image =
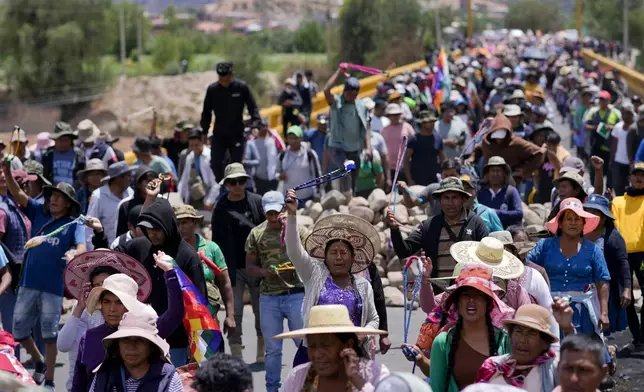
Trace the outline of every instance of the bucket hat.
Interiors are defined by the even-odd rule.
[[[228,179],[240,178],[244,178],[249,179],[250,177],[246,172],[244,166],[240,163],[232,163],[227,165],[224,171],[224,178],[220,181],[219,185],[224,185]]]
[[[162,354],[160,358],[170,364],[169,353],[170,347],[168,343],[158,335],[157,322],[158,316],[151,306],[147,305],[143,305],[143,309],[139,311],[135,312],[130,311],[124,314],[117,331],[108,336],[103,339],[104,347],[109,348],[118,339],[130,337],[137,337],[145,339],[159,348]],[[101,368],[99,366],[94,372]]]
[[[54,132],[50,135],[50,139],[55,140],[59,138],[64,136],[68,136],[73,139],[78,138],[76,134],[68,123],[59,121],[55,123]]]
[[[511,117],[520,116],[522,113],[521,109],[519,105],[511,104],[509,104],[504,106],[503,114],[507,117]]]
[[[95,268],[103,266],[111,267],[128,276],[137,284],[138,288],[136,294],[136,298],[142,302],[148,298],[152,289],[152,284],[150,275],[143,265],[133,258],[123,253],[109,250],[95,250],[80,254],[70,261],[65,268],[64,277],[65,286],[68,291],[74,298],[79,299],[83,285],[89,281],[90,275]]]
[[[88,119],[84,119],[77,126],[77,135],[81,142],[86,143],[94,143],[98,139],[101,134],[100,130],[95,123]]]
[[[202,215],[198,215],[196,209],[192,205],[182,204],[172,206],[177,220],[184,219],[192,219],[203,220],[204,216]]]
[[[137,168],[126,164],[128,163],[124,161],[120,161],[114,163],[107,168],[107,175],[100,180],[104,183],[111,180],[127,174],[129,175]]]
[[[457,192],[466,197],[471,197],[472,195],[464,190],[463,184],[461,180],[455,177],[449,177],[442,180],[439,185],[438,189],[433,192],[432,195],[435,199],[439,199],[442,194],[448,192]]]
[[[553,181],[553,184],[558,187],[560,182],[564,180],[567,180],[579,186],[581,194],[579,199],[585,199],[587,196],[584,186],[584,182],[583,177],[577,173],[573,171],[567,171],[562,175],[558,178]]]
[[[36,149],[42,150],[53,146],[55,143],[51,138],[51,134],[48,132],[41,132],[37,134],[36,139]]]
[[[491,237],[485,237],[480,241],[461,241],[453,244],[450,248],[450,254],[457,263],[472,264],[482,264],[492,269],[494,276],[504,279],[513,279],[522,275],[524,271],[524,266],[522,262],[511,253],[504,249],[504,244],[498,239]]]
[[[388,103],[386,110],[385,115],[398,115],[403,113],[401,108],[399,104],[394,103],[390,103],[389,105]]]
[[[506,162],[504,158],[499,156],[492,156],[485,165],[483,169],[483,175],[486,175],[490,167],[499,166],[503,167],[506,171],[506,175],[510,175],[511,173],[511,169],[510,165]]]
[[[511,100],[518,99],[526,99],[524,91],[520,89],[515,89],[512,94],[510,98]],[[507,117],[507,114],[506,115]]]
[[[513,325],[526,327],[535,330],[552,338],[553,342],[558,342],[559,338],[550,332],[550,325],[551,315],[549,311],[542,306],[535,304],[526,304],[518,308],[513,319],[503,321],[503,326],[507,329]]]
[[[311,308],[307,327],[302,329],[291,331],[273,336],[273,339],[304,338],[308,335],[351,333],[359,336],[376,335],[384,335],[389,332],[386,331],[355,326],[351,320],[349,314],[347,307],[343,305],[318,305]]]
[[[87,301],[87,310],[90,314],[100,307],[100,296],[104,291],[108,291],[117,297],[128,311],[129,312],[135,312],[146,306],[137,299],[139,291],[141,290],[134,279],[127,274],[119,273],[107,277],[103,282],[102,286],[93,288],[90,292]]]
[[[592,194],[588,196],[586,203],[583,204],[584,209],[592,209],[600,211],[603,215],[612,220],[615,219],[610,210],[610,206],[611,204],[609,200],[605,196],[597,194]]]
[[[48,200],[51,196],[52,192],[57,191],[62,193],[72,204],[72,216],[77,216],[81,208],[80,204],[76,199],[76,193],[74,187],[70,184],[62,182],[55,186],[51,185],[45,185],[43,188],[43,193],[46,200]]]
[[[439,120],[434,110],[424,110],[419,113],[418,119],[419,123],[422,123],[435,121]]]
[[[511,233],[508,231],[497,231],[489,234],[489,237],[497,239],[502,242],[505,247],[511,247],[521,256],[526,254],[536,247],[536,243],[532,242],[515,242],[512,237]]]
[[[576,198],[567,198],[560,202],[560,210],[555,217],[546,224],[546,228],[552,233],[557,233],[559,226],[559,221],[560,217],[566,210],[570,210],[585,220],[583,231],[583,235],[590,233],[598,226],[600,218],[584,210],[581,201]]]
[[[51,183],[48,179],[44,177],[44,168],[42,164],[34,160],[27,160],[23,166],[25,171],[30,175],[36,175],[44,185],[51,185]]]
[[[100,159],[98,158],[94,158],[87,161],[87,163],[84,170],[79,170],[78,175],[81,180],[84,180],[85,175],[89,172],[92,171],[99,171],[103,173],[104,176],[107,172],[104,162]]]
[[[357,273],[366,269],[380,250],[380,238],[378,232],[372,224],[365,220],[356,216],[345,214],[334,214],[321,219],[317,222],[304,242],[305,249],[311,257],[324,260],[325,256],[325,251],[327,243],[331,240],[339,239],[348,241],[353,247],[354,251],[354,259],[351,268],[351,273]]]

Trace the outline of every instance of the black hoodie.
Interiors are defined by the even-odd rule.
[[[120,236],[128,231],[127,218],[130,210],[135,206],[144,204],[146,195],[141,195],[138,188],[138,184],[142,177],[150,172],[155,173],[151,168],[145,165],[141,165],[136,169],[132,178],[132,182],[131,186],[134,192],[132,198],[124,200],[119,206],[116,237]]]
[[[204,296],[206,292],[206,285],[200,258],[194,248],[182,239],[180,235],[177,221],[170,203],[166,199],[157,198],[149,207],[143,210],[139,216],[138,223],[149,222],[153,227],[162,229],[166,238],[164,246],[154,246],[148,238],[146,229],[141,226],[145,235],[134,239],[118,246],[114,250],[128,255],[142,263],[152,278],[152,292],[146,302],[154,308],[158,314],[163,314],[168,308],[167,290],[162,269],[156,268],[153,255],[160,250],[173,258],[181,269]],[[185,328],[181,325],[166,339],[172,348],[182,348],[188,346],[188,340]]]

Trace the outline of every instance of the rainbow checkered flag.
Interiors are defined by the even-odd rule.
[[[217,352],[222,342],[222,333],[218,322],[212,316],[214,310],[205,297],[199,292],[195,286],[180,268],[175,265],[175,269],[181,290],[184,306],[184,314],[183,323],[188,335],[190,352],[197,363],[201,363]]]

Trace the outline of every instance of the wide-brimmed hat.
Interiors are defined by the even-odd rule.
[[[250,177],[246,172],[243,164],[239,163],[232,163],[227,165],[224,171],[224,178],[220,181],[219,185],[224,185],[228,179],[241,178],[245,178],[249,179]]]
[[[89,119],[85,119],[80,122],[77,126],[77,135],[81,142],[86,143],[94,143],[99,137],[101,133],[100,129]]]
[[[560,182],[564,180],[567,180],[579,186],[581,194],[579,199],[584,199],[588,196],[584,188],[584,182],[583,177],[573,171],[568,171],[553,181],[553,184],[558,187]]]
[[[519,105],[513,104],[509,104],[504,106],[503,114],[507,117],[511,117],[520,116],[522,113],[521,109]]]
[[[43,150],[53,146],[55,143],[51,138],[51,134],[48,132],[41,132],[37,134],[36,139],[35,149]]]
[[[588,196],[587,201],[583,205],[584,209],[591,209],[600,211],[603,215],[612,220],[615,219],[610,210],[611,202],[605,196],[597,194],[592,194]]]
[[[385,113],[385,115],[389,116],[390,115],[399,115],[403,113],[402,109],[400,105],[395,103],[390,103],[392,104],[388,104]]]
[[[551,233],[556,234],[559,227],[559,220],[562,214],[564,214],[566,210],[570,210],[585,220],[583,231],[583,235],[590,233],[598,226],[600,218],[591,213],[588,212],[583,209],[583,205],[579,199],[575,198],[567,198],[560,202],[560,209],[556,216],[547,223],[546,227]]]
[[[119,324],[117,331],[109,335],[103,339],[103,343],[106,348],[109,348],[113,342],[121,338],[134,337],[144,338],[159,348],[161,352],[161,359],[170,363],[169,355],[170,345],[158,335],[157,323],[158,315],[150,305],[144,305],[140,311],[135,312],[129,311],[123,315],[123,317]],[[95,372],[101,367],[100,366],[93,372]]]
[[[56,140],[57,139],[64,136],[68,136],[74,139],[78,136],[76,134],[72,129],[71,127],[68,123],[59,121],[60,122],[56,122],[55,127],[53,132],[50,136],[50,139]]]
[[[191,205],[183,204],[175,205],[174,204],[173,209],[177,220],[184,219],[192,219],[203,220],[204,216],[198,214],[195,208]]]
[[[492,268],[494,276],[504,279],[513,279],[522,275],[524,271],[524,265],[520,260],[511,253],[505,250],[502,242],[496,238],[486,237],[479,241],[461,241],[453,244],[450,248],[450,254],[455,261],[459,263],[470,264],[482,264]]]
[[[50,181],[44,177],[44,168],[42,164],[34,160],[28,160],[23,164],[24,170],[28,173],[26,174],[35,175],[46,185],[51,185]]]
[[[507,329],[513,325],[523,326],[537,331],[546,335],[552,338],[553,342],[558,342],[559,338],[550,332],[551,320],[551,314],[547,309],[540,305],[534,304],[527,304],[519,307],[516,312],[513,319],[503,320],[502,324]]]
[[[503,157],[495,156],[494,157],[490,157],[487,162],[483,168],[483,175],[486,175],[488,170],[493,166],[500,166],[504,168],[507,175],[512,174],[512,170],[508,164]]]
[[[472,195],[464,190],[463,184],[461,180],[455,177],[447,177],[440,182],[438,189],[433,192],[432,195],[435,199],[439,199],[442,194],[448,192],[457,192],[468,198],[472,196]]]
[[[500,301],[495,294],[495,290],[501,289],[492,282],[493,272],[491,268],[482,264],[469,264],[464,266],[456,280],[455,284],[446,289],[447,295],[444,301],[444,309],[449,309],[453,304],[457,293],[462,289],[466,287],[473,288],[483,293],[492,299],[492,304],[497,306],[497,301]]]
[[[497,239],[502,242],[504,246],[511,247],[515,250],[517,254],[522,255],[526,254],[536,247],[536,243],[532,242],[515,242],[512,237],[512,234],[508,231],[498,231],[490,233],[489,237]]]
[[[123,253],[113,251],[100,249],[83,253],[75,257],[67,265],[64,274],[64,280],[65,286],[68,291],[74,298],[79,299],[83,285],[89,281],[90,275],[95,268],[100,267],[111,267],[128,276],[134,280],[138,287],[136,294],[136,298],[142,302],[148,298],[152,290],[152,284],[150,275],[144,266],[135,259]]]
[[[70,215],[74,216],[78,215],[81,207],[80,204],[76,198],[76,193],[74,188],[71,184],[60,182],[56,186],[50,185],[45,185],[43,188],[43,195],[47,201],[51,196],[52,192],[57,191],[62,193],[72,204],[72,212]]]
[[[107,131],[103,130],[101,130],[100,137],[102,139],[107,143],[110,144],[115,143],[120,140],[120,137],[113,137],[111,133]]]
[[[108,167],[107,171],[107,175],[101,179],[101,182],[107,182],[111,180],[127,174],[129,175],[137,168],[126,164],[128,163],[124,161],[120,161],[114,163]]]
[[[305,248],[311,257],[324,260],[326,246],[329,241],[338,239],[347,241],[352,245],[354,252],[354,259],[351,268],[351,273],[357,273],[366,269],[380,250],[380,238],[378,232],[372,224],[365,220],[354,215],[342,214],[334,214],[321,219],[316,223],[311,232],[305,241]]]
[[[103,173],[104,176],[107,172],[107,170],[104,163],[101,159],[97,158],[94,158],[87,161],[85,168],[82,170],[78,171],[78,176],[82,179],[88,172],[95,171],[99,171]]]
[[[302,329],[291,331],[274,336],[273,339],[303,338],[308,335],[325,334],[339,334],[344,333],[355,334],[359,336],[378,335],[387,335],[387,331],[366,328],[355,326],[351,320],[347,307],[344,305],[319,305],[311,307],[307,327]]]
[[[120,273],[118,274],[111,275],[104,280],[102,286],[93,288],[90,293],[87,299],[87,310],[90,314],[100,307],[100,296],[104,291],[108,291],[117,297],[129,312],[134,312],[139,310],[145,306],[142,302],[138,301],[138,294],[140,289],[136,281],[127,274]]]
[[[577,157],[568,157],[562,162],[562,166],[559,172],[563,174],[567,172],[572,172],[579,173],[583,170],[585,166],[584,161]]]

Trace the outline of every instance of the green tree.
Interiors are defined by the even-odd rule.
[[[2,55],[6,60],[5,76],[10,87],[16,92],[17,96],[24,99],[57,100],[97,93],[104,85],[109,76],[101,58],[110,44],[110,39],[113,29],[106,16],[110,8],[110,0],[96,0],[90,3],[85,0],[42,0],[37,3],[27,2],[20,0],[6,0],[0,10],[3,15],[0,27],[0,37]]]
[[[560,5],[558,1],[554,0],[521,0],[510,5],[505,20],[505,26],[508,28],[537,31],[552,32],[561,30],[564,26],[565,22],[564,18],[560,10]]]
[[[225,61],[233,62],[234,68],[235,76],[244,81],[249,85],[254,95],[259,101],[260,107],[270,104],[270,98],[266,93],[269,87],[264,78],[260,75],[263,68],[263,59],[264,49],[256,42],[252,40],[248,40],[243,37],[230,35],[226,37],[226,44]]]
[[[362,64],[366,63],[367,55],[376,48],[374,38],[376,31],[378,17],[377,10],[377,2],[373,0],[345,0],[340,10],[339,17],[339,37],[340,43],[339,47],[338,60],[344,62],[348,62]]]
[[[110,35],[112,42],[110,53],[118,58],[120,55],[120,37],[119,33],[120,15],[120,8],[124,6],[125,26],[125,36],[126,50],[127,54],[134,53],[138,46],[137,30],[139,21],[141,18],[142,36],[143,45],[145,49],[145,43],[149,40],[151,28],[151,23],[147,18],[143,16],[144,9],[137,4],[129,3],[120,3],[116,4],[112,4],[108,13],[108,22],[113,28]]]
[[[377,35],[376,50],[369,56],[372,64],[385,67],[394,62],[399,65],[406,64],[418,60],[422,55],[418,49],[422,43],[422,13],[418,0],[378,0],[376,4],[377,8],[377,19],[374,20],[377,26]]]
[[[324,30],[321,24],[315,21],[309,21],[301,24],[295,32],[293,42],[295,47],[298,52],[311,53],[323,53],[325,50],[325,41]]]

